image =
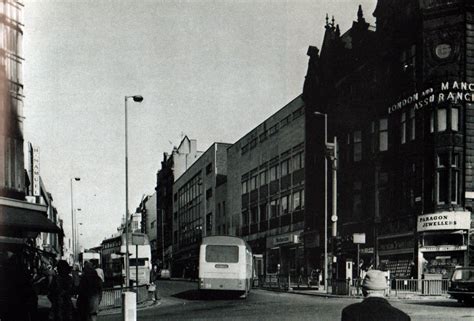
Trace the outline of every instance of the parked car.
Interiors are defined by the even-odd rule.
[[[170,279],[170,270],[166,269],[162,269],[160,272],[160,278],[163,279]]]
[[[474,305],[474,267],[460,267],[455,269],[453,273],[451,278],[450,283],[448,290],[448,294],[450,294],[452,298],[469,305]]]

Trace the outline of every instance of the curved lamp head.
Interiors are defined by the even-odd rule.
[[[132,97],[135,102],[141,102],[143,101],[143,97],[140,95],[136,95],[132,96]]]
[[[74,177],[75,181],[80,181],[80,177],[75,177],[75,179]]]

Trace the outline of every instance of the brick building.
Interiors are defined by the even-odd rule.
[[[442,1],[428,0],[379,0],[374,14],[377,28],[369,26],[360,7],[351,29],[342,34],[334,21],[328,21],[321,50],[311,46],[308,52],[310,57],[303,95],[308,113],[316,111],[327,114],[329,139],[336,135],[339,142],[338,167],[338,232],[343,241],[343,248],[340,262],[356,259],[356,249],[350,238],[354,233],[366,233],[366,244],[362,244],[362,267],[376,266],[390,270],[395,277],[419,277],[434,274],[446,278],[455,266],[472,264],[472,209],[474,193],[472,164],[474,160],[474,106],[473,102],[474,86],[474,4],[467,0]],[[318,224],[320,235],[323,224]]]

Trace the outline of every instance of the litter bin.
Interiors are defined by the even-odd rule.
[[[423,275],[422,286],[422,294],[425,295],[442,295],[442,274],[425,274]]]

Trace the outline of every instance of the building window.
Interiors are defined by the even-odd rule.
[[[379,120],[379,151],[387,151],[388,149],[388,122],[387,118],[384,118]]]
[[[248,193],[248,181],[246,180],[242,182],[242,194],[244,194]]]
[[[248,144],[245,144],[243,147],[242,145],[241,152],[242,155],[248,152],[249,148]]]
[[[260,221],[264,221],[267,220],[267,203],[265,203],[260,205]]]
[[[451,110],[451,130],[454,131],[458,131],[459,129],[459,109],[453,107]]]
[[[289,159],[287,159],[281,162],[281,177],[283,177],[289,174],[290,170],[290,164]]]
[[[253,174],[251,178],[250,179],[250,190],[252,191],[256,189],[257,187],[257,174]]]
[[[407,128],[406,119],[406,114],[407,113],[403,112],[401,114],[401,123],[400,132],[401,144],[405,144],[406,142],[406,126]]]
[[[447,127],[447,109],[445,108],[439,108],[437,111],[437,126],[438,124],[437,130],[438,132],[442,132],[446,131]]]
[[[278,200],[272,200],[270,203],[270,217],[273,218],[277,217],[279,214],[278,205]]]
[[[353,219],[356,220],[360,220],[362,216],[362,206],[361,195],[362,185],[360,181],[355,181],[353,184]]]
[[[278,124],[275,125],[269,128],[269,136],[271,136],[277,133],[278,129]]]
[[[212,163],[209,163],[206,167],[206,175],[210,174],[212,171]]]
[[[242,213],[242,226],[247,226],[249,223],[249,214],[248,210],[244,210]]]
[[[446,153],[438,154],[437,161],[437,198],[438,204],[450,204],[448,203],[456,204],[458,203],[459,185],[460,170],[459,165],[459,154]]]
[[[267,184],[267,172],[266,170],[262,170],[264,171],[260,172],[260,186],[262,186],[266,184]]]
[[[293,170],[295,170],[295,171],[299,169],[304,168],[304,153],[303,152],[296,154],[293,158]]]
[[[416,128],[415,110],[413,109],[412,108],[409,112],[409,139],[412,140],[410,141],[415,140]]]
[[[206,200],[212,197],[212,187],[208,189],[206,191]]]
[[[206,231],[212,231],[212,213],[208,213],[206,216]]]
[[[361,131],[355,131],[354,134],[353,139],[354,145],[353,160],[356,162],[361,160],[362,158],[362,136]]]
[[[251,208],[251,223],[257,223],[258,221],[258,207],[256,206]]]
[[[292,208],[294,211],[302,209],[304,206],[304,190],[301,190],[294,193],[293,194]]]
[[[277,165],[270,167],[270,181],[273,181],[278,179],[279,178],[278,173],[278,165]]]
[[[289,211],[289,196],[287,195],[282,197],[281,198],[281,204],[282,214],[287,214]]]
[[[262,142],[266,140],[267,138],[267,131],[265,130],[264,132],[259,135],[259,141]]]

